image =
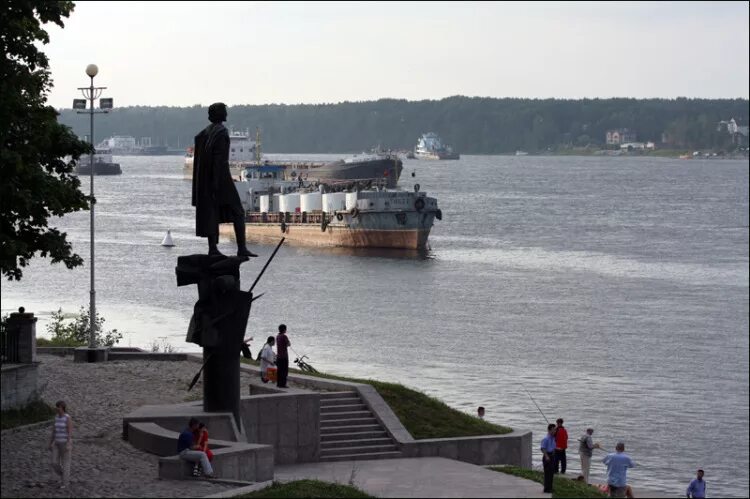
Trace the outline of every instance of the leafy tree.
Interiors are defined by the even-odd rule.
[[[67,18],[73,9],[73,3],[68,1],[9,0],[0,7],[0,45],[4,54],[0,66],[0,199],[0,267],[5,278],[20,280],[23,274],[22,269],[37,252],[43,257],[51,257],[52,263],[63,262],[69,269],[80,265],[84,262],[73,250],[65,234],[48,225],[49,218],[89,208],[89,200],[79,189],[80,181],[71,174],[79,157],[90,152],[90,146],[77,138],[71,129],[57,122],[57,112],[46,104],[48,92],[52,85],[47,58],[34,43],[49,43],[49,36],[42,26],[51,22],[63,27],[62,18]]]
[[[72,318],[72,320],[67,320],[61,309],[52,313],[52,320],[46,327],[47,331],[51,336],[50,341],[44,341],[38,342],[46,346],[83,346],[88,344],[90,329],[90,317],[88,309],[81,307],[79,313]],[[106,346],[110,347],[118,343],[122,336],[117,329],[110,330],[105,332],[103,328],[104,319],[97,312],[96,317],[95,340],[98,345]]]

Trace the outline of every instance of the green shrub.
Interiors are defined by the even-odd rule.
[[[90,311],[81,305],[79,313],[67,319],[61,308],[52,313],[52,320],[46,327],[47,333],[51,335],[51,339],[37,338],[37,346],[88,346],[89,336]],[[97,345],[110,347],[118,343],[122,336],[117,329],[104,331],[103,325],[105,321],[97,312],[95,321],[96,327],[95,340]]]
[[[55,413],[54,409],[41,400],[37,400],[30,403],[23,408],[4,411],[2,411],[0,421],[0,426],[3,430],[42,421],[51,420]]]

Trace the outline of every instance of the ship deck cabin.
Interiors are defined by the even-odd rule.
[[[284,179],[285,166],[264,164],[262,165],[255,165],[247,166],[244,171],[244,179],[248,180],[267,179],[280,180]]]

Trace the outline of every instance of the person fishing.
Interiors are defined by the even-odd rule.
[[[292,345],[286,334],[287,328],[286,324],[279,324],[278,329],[279,333],[276,338],[277,350],[276,360],[278,372],[277,387],[282,388],[288,388],[287,384],[287,380],[289,368],[288,348]]]

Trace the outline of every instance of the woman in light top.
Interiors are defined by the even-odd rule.
[[[66,403],[61,400],[55,403],[57,413],[55,418],[50,441],[49,448],[52,452],[52,467],[54,472],[62,477],[62,484],[60,488],[65,489],[69,483],[72,447],[72,419],[66,412]]]
[[[275,340],[274,336],[269,336],[266,343],[260,353],[260,371],[261,379],[264,383],[268,383],[267,370],[270,367],[275,366],[276,362],[276,356],[273,350],[273,345],[275,344]]]

